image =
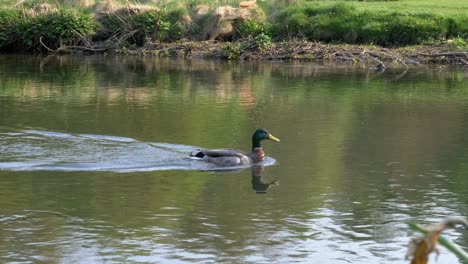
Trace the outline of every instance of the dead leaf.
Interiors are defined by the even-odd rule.
[[[451,228],[457,225],[465,225],[468,229],[468,223],[465,218],[455,217],[445,219],[445,220],[440,223],[433,225],[427,227],[428,233],[421,237],[416,237],[412,238],[408,246],[408,250],[406,256],[406,260],[411,259],[411,264],[428,264],[429,254],[435,252],[439,256],[439,251],[437,248],[437,242],[442,231],[448,228]]]

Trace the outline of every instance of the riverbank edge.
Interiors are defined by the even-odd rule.
[[[195,6],[179,5],[162,9],[153,6],[133,5],[119,6],[114,4],[106,5],[99,4],[87,11],[55,7],[49,4],[42,4],[31,7],[0,10],[0,50],[8,52],[57,53],[108,53],[195,58],[211,58],[233,60],[274,60],[373,62],[382,67],[390,63],[405,65],[442,64],[468,65],[468,47],[465,40],[467,30],[462,22],[468,17],[460,16],[455,18],[419,13],[410,14],[405,12],[393,13],[399,20],[386,11],[382,14],[359,9],[353,5],[342,3],[333,3],[318,7],[311,5],[287,5],[241,8],[226,6],[221,7],[202,5]],[[375,18],[378,27],[370,30],[366,21]],[[299,24],[291,20],[297,12],[303,18]]]
[[[129,55],[210,59],[261,61],[304,61],[345,62],[374,64],[378,67],[385,67],[391,65],[402,65],[407,67],[411,65],[425,65],[432,64],[468,66],[468,51],[460,49],[453,48],[448,45],[423,45],[395,48],[386,48],[366,45],[330,44],[300,40],[294,40],[278,43],[272,43],[265,47],[256,46],[255,41],[243,40],[236,42],[202,41],[183,41],[168,43],[148,43],[140,48],[130,49],[122,48],[104,52],[107,53]],[[89,52],[89,50],[74,50],[71,52]]]

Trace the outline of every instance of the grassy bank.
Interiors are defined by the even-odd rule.
[[[183,41],[197,41],[214,40],[226,42],[225,52],[235,54],[231,58],[238,57],[242,50],[268,50],[272,45],[297,40],[336,44],[354,44],[398,48],[414,45],[442,45],[457,51],[466,51],[468,39],[468,2],[451,0],[445,1],[418,1],[410,0],[388,1],[305,1],[301,0],[263,1],[250,8],[239,8],[239,2],[228,0],[216,2],[204,0],[140,1],[136,4],[114,0],[52,0],[46,1],[32,0],[16,1],[6,0],[0,6],[0,51],[102,51],[123,50],[147,48],[163,42],[172,43]]]
[[[426,10],[411,9],[394,6],[376,8],[376,5],[349,3],[339,3],[338,4],[307,2],[300,6],[289,6],[280,10],[272,24],[272,33],[275,38],[284,38],[284,36],[301,36],[311,40],[357,44],[373,44],[385,46],[399,46],[430,43],[436,41],[457,38],[468,39],[468,13],[462,14],[448,13],[442,14],[434,10],[430,12]],[[387,3],[380,3],[382,7]]]

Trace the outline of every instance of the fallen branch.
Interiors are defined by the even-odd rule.
[[[90,46],[91,46],[91,45],[87,39],[77,31],[73,29],[73,32],[80,37],[81,40],[85,45]]]
[[[468,61],[465,60],[461,58],[459,58],[457,59],[463,63],[463,64],[468,65]]]
[[[75,49],[87,51],[94,52],[103,52],[108,50],[108,48],[95,48],[83,46],[66,46],[67,49]]]
[[[50,48],[45,45],[42,41],[43,36],[42,35],[39,39],[40,44],[50,52],[56,52],[57,50],[50,49]]]

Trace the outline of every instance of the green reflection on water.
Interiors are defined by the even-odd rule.
[[[391,69],[381,74],[360,66],[316,65],[293,63],[242,63],[103,56],[75,57],[38,57],[8,55],[0,57],[0,130],[15,131],[32,128],[49,131],[130,137],[143,142],[158,142],[211,147],[230,147],[249,150],[252,130],[262,126],[283,140],[278,144],[264,143],[265,151],[278,161],[277,165],[264,168],[261,176],[267,184],[263,187],[249,169],[231,173],[180,171],[164,171],[139,173],[81,172],[18,172],[0,171],[0,218],[18,215],[26,220],[2,220],[0,224],[8,227],[1,234],[0,251],[13,255],[9,260],[22,257],[30,259],[37,255],[54,259],[72,259],[78,247],[83,254],[83,260],[146,261],[164,261],[171,256],[185,262],[215,259],[238,262],[303,260],[309,258],[331,263],[334,259],[366,256],[371,262],[394,263],[395,254],[403,253],[407,235],[403,222],[412,217],[427,221],[446,214],[461,214],[468,211],[467,149],[467,71],[462,69]],[[380,243],[392,243],[397,253],[381,253]],[[31,241],[52,242],[44,247],[35,246]],[[257,195],[258,188],[267,188],[266,195]],[[370,241],[367,247],[360,248],[361,241]],[[466,244],[466,233],[458,239]],[[62,242],[71,237],[73,244]],[[31,227],[37,228],[29,233],[25,230]]]

